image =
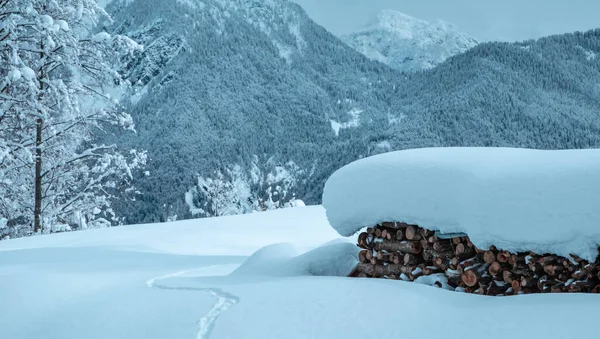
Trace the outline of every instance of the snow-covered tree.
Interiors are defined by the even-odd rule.
[[[251,190],[246,178],[239,166],[236,166],[232,169],[226,169],[224,174],[220,171],[215,172],[213,178],[198,176],[198,181],[196,185],[186,193],[185,199],[190,209],[191,215],[208,217],[241,214],[252,211]]]
[[[145,164],[145,153],[133,150],[125,154],[118,151],[116,145],[95,144],[97,133],[102,133],[109,124],[133,130],[132,118],[123,111],[117,100],[120,86],[125,86],[115,69],[114,63],[122,49],[135,47],[127,37],[112,36],[105,32],[93,33],[99,19],[110,19],[94,0],[0,0],[0,196],[0,217],[8,219],[8,224],[33,225],[33,232],[67,230],[72,225],[83,228],[109,225],[115,220],[110,205],[114,191],[127,189],[133,170]]]

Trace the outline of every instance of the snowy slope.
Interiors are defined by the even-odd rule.
[[[445,291],[422,285],[378,279],[366,280],[331,276],[343,273],[356,248],[335,239],[338,234],[328,225],[322,207],[310,207],[223,218],[118,228],[4,241],[0,256],[0,337],[14,339],[36,338],[57,339],[187,339],[261,338],[268,339],[344,338],[349,339],[380,338],[464,338],[464,328],[492,339],[542,337],[548,339],[562,339],[570,337],[595,337],[595,326],[549,326],[547,321],[559,315],[564,324],[590,324],[597,318],[596,311],[600,298],[595,295],[533,295],[499,298],[484,297]],[[381,310],[382,300],[388,305],[399,305],[398,326],[375,326],[365,319],[370,310]],[[298,252],[286,245],[273,245],[259,250],[240,267],[243,257],[272,241],[287,241],[307,250],[326,242],[330,244],[298,256]],[[498,314],[510,316],[510,321],[503,321]]]
[[[299,207],[276,210],[265,213],[255,213],[244,216],[231,216],[218,218],[196,219],[160,224],[150,224],[90,230],[83,232],[61,233],[40,237],[32,237],[0,242],[0,252],[46,248],[98,248],[117,251],[164,253],[175,255],[229,255],[242,256],[249,255],[263,246],[275,243],[292,243],[302,252],[339,237],[326,221],[322,207]]]
[[[491,245],[514,252],[530,250],[539,253],[553,253],[568,257],[571,252],[594,262],[600,243],[600,207],[597,194],[600,190],[600,149],[558,151],[500,148],[431,148],[401,151],[379,155],[357,161],[335,172],[327,182],[324,189],[323,204],[327,211],[328,221],[343,235],[351,235],[363,227],[386,221],[401,221],[448,233],[465,232],[479,248],[487,248]]]
[[[459,54],[477,45],[477,41],[461,31],[454,25],[440,20],[433,22],[418,19],[394,10],[384,10],[378,14],[376,20],[365,28],[341,37],[348,44],[359,52],[371,59],[379,61],[401,71],[411,72],[431,68],[442,62],[453,55]]]

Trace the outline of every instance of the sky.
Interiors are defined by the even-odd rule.
[[[509,41],[532,39],[547,35],[600,28],[600,0],[293,0],[301,5],[315,21],[335,34],[347,33],[365,26],[370,21],[383,9],[393,9],[418,18],[428,20],[439,19],[450,22],[480,41],[502,40]]]

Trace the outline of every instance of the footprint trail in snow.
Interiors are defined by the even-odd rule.
[[[218,317],[230,307],[238,303],[240,299],[236,296],[215,288],[174,287],[159,284],[158,281],[183,275],[196,270],[186,270],[150,279],[146,283],[148,287],[163,290],[170,290],[206,292],[217,298],[217,301],[207,314],[200,318],[198,322],[198,329],[196,339],[209,339]],[[205,267],[210,268],[215,266]]]

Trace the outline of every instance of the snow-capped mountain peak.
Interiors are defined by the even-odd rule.
[[[473,47],[478,43],[475,39],[460,31],[455,25],[441,20],[431,21],[422,20],[394,10],[384,10],[377,15],[375,19],[364,28],[350,34],[342,36],[343,40],[358,51],[371,59],[380,61],[402,71],[415,71],[432,68],[452,56],[463,52]]]

